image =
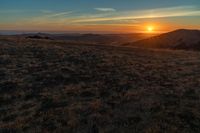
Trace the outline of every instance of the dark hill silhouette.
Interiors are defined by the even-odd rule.
[[[124,45],[133,46],[143,47],[156,48],[164,48],[177,49],[194,50],[200,50],[200,30],[193,30],[179,29],[174,31],[162,34],[157,36],[142,40],[131,43],[126,44]]]

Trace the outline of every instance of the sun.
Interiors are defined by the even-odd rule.
[[[154,30],[154,26],[147,26],[147,31],[149,32],[153,32]]]

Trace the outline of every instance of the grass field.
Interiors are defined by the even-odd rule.
[[[163,132],[176,133],[196,133],[200,132],[200,52],[195,52],[166,50],[133,48],[98,45],[77,44],[54,41],[42,40],[20,40],[0,38],[0,132],[41,132],[45,133],[52,132],[89,133],[157,133]]]

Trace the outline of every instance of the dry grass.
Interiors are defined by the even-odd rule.
[[[117,47],[93,45],[80,45],[54,41],[30,40],[26,40],[22,39],[18,40],[1,38],[0,45],[0,132],[69,132],[92,133],[131,132],[142,133],[179,132],[183,133],[196,132],[200,132],[200,53],[196,52],[161,50],[140,49],[134,48]]]

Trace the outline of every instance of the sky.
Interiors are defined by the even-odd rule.
[[[200,29],[200,0],[0,0],[0,30],[8,30],[31,31],[55,31],[78,32],[116,32],[120,33],[143,32],[164,32],[171,31],[177,29]]]

